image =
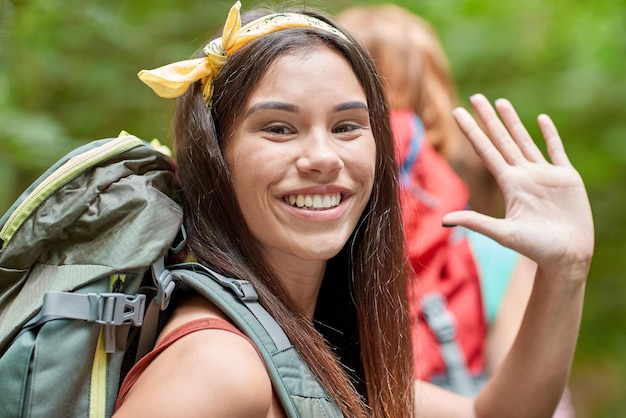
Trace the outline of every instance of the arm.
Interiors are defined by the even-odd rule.
[[[534,417],[550,417],[560,398],[568,378],[580,324],[585,284],[593,252],[594,238],[593,224],[589,202],[581,177],[571,165],[552,121],[543,114],[538,120],[552,163],[547,161],[525,130],[511,104],[504,100],[496,101],[496,107],[504,123],[500,121],[494,109],[483,96],[473,96],[472,103],[487,132],[482,131],[468,112],[462,109],[454,110],[457,122],[496,179],[504,195],[506,211],[505,219],[497,219],[471,211],[452,212],[443,218],[444,225],[460,225],[484,234],[513,249],[537,263],[537,270],[528,304],[517,337],[502,364],[473,402],[434,390],[427,386],[422,387],[424,394],[418,395],[417,409],[422,416]],[[438,407],[446,407],[446,415],[429,414]]]
[[[525,257],[520,256],[514,268],[510,281],[502,298],[499,309],[493,321],[490,325],[487,337],[486,352],[486,369],[488,374],[492,375],[502,363],[514,341],[521,324],[532,289],[537,264]]]
[[[264,417],[272,415],[272,386],[262,361],[252,345],[240,336],[220,329],[207,329],[186,335],[164,350],[143,372],[116,413],[115,418],[148,416],[153,417],[213,417],[217,416],[240,417]],[[165,335],[178,326],[203,317],[214,317],[225,319],[224,315],[208,302],[200,297],[191,297],[177,307],[160,336]]]

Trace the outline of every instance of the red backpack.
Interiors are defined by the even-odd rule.
[[[468,206],[469,190],[448,164],[424,138],[423,125],[417,116],[409,111],[392,111],[391,122],[400,171],[402,214],[405,232],[407,254],[416,275],[409,285],[409,303],[413,322],[414,372],[416,378],[429,381],[448,388],[458,393],[469,395],[475,394],[483,379],[485,343],[487,328],[477,267],[468,240],[462,228],[443,228],[441,222],[443,215],[451,211],[464,209]]]

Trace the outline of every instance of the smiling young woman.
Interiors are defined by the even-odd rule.
[[[505,124],[482,96],[474,97],[474,105],[491,130],[486,136],[467,113],[457,111],[459,122],[501,183],[511,212],[507,219],[497,220],[466,211],[447,214],[443,221],[476,229],[538,260],[538,289],[531,299],[527,318],[505,366],[474,401],[413,381],[410,323],[407,302],[407,277],[392,135],[383,91],[372,62],[357,43],[322,14],[310,11],[245,15],[240,27],[238,3],[231,11],[222,37],[208,43],[193,59],[139,74],[159,95],[179,98],[175,119],[175,152],[186,203],[185,218],[189,247],[199,262],[225,275],[250,280],[259,296],[259,301],[278,322],[336,409],[336,416],[363,417],[453,416],[543,416],[557,402],[570,366],[581,311],[583,288],[594,242],[588,204],[581,179],[568,162],[553,124],[544,118],[540,122],[555,164],[540,159],[508,101],[497,104]],[[181,299],[159,338],[163,340],[192,322],[207,324],[179,339],[157,356],[118,404],[117,416],[245,416],[276,417],[285,415],[257,350],[217,308],[193,293]],[[574,249],[566,239],[573,234],[582,238]],[[544,239],[545,224],[552,228],[551,239]]]
[[[372,410],[379,416],[406,416],[413,408],[410,337],[406,297],[406,277],[399,209],[396,194],[396,173],[393,145],[382,88],[362,48],[317,13],[296,13],[296,25],[257,37],[230,54],[212,81],[211,102],[206,101],[206,81],[194,82],[179,99],[175,119],[175,152],[187,205],[185,213],[189,247],[199,261],[228,276],[252,281],[263,305],[279,323],[313,373],[346,416],[368,416]],[[168,396],[157,394],[145,373],[130,393],[119,412],[130,411],[135,399],[154,398],[157,406]],[[305,204],[316,195],[335,195],[336,207],[314,211],[297,207],[300,194]],[[315,303],[318,298],[339,298],[332,303]],[[224,373],[218,374],[219,387],[225,390]],[[243,16],[244,23],[259,17],[259,13]],[[266,19],[272,25],[283,12]],[[145,382],[151,394],[138,392]],[[296,207],[283,201],[295,197]],[[168,407],[154,406],[163,415]],[[205,58],[205,47],[196,56]],[[229,402],[233,408],[242,402]]]

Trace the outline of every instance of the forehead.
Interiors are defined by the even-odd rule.
[[[337,51],[323,44],[320,44],[311,48],[293,50],[276,57],[267,68],[252,93],[251,99],[257,96],[278,96],[283,95],[304,100],[307,94],[312,95],[311,99],[330,94],[337,99],[344,97],[355,100],[357,95],[361,100],[365,100],[365,92],[351,65],[345,57]]]

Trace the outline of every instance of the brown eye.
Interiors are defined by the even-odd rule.
[[[282,125],[272,125],[263,129],[263,131],[271,134],[282,135],[288,135],[293,133],[293,132],[289,127]]]
[[[359,128],[359,126],[350,124],[343,124],[336,127],[335,130],[336,133],[347,133]]]
[[[355,123],[342,123],[333,128],[333,133],[340,135],[340,139],[352,139],[356,137],[360,136],[360,134],[364,128],[362,125]]]

